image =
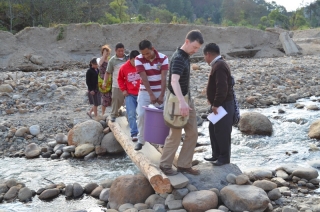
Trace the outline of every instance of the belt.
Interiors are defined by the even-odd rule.
[[[155,92],[160,91],[161,91],[161,89],[150,89],[153,91],[157,91]],[[148,91],[145,89],[140,89],[140,91]]]

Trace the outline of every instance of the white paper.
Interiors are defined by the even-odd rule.
[[[211,124],[215,124],[228,113],[226,111],[221,105],[217,110],[218,114],[215,115],[213,112],[209,114],[207,118],[209,118],[207,119],[213,123]]]

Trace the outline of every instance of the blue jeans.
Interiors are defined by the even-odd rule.
[[[131,95],[129,93],[129,95],[125,97],[125,101],[127,114],[129,124],[131,131],[131,136],[136,136],[138,133],[137,124],[136,120],[137,120],[136,116],[137,100],[137,96]]]

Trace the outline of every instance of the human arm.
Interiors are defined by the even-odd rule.
[[[99,64],[99,67],[103,64],[104,60],[105,62],[108,57],[108,53],[106,49],[104,49],[103,51],[102,58],[101,56],[98,66]]]
[[[158,98],[157,97],[157,102],[160,106],[163,103],[164,99],[164,97],[166,89],[166,84],[167,74],[168,70],[162,70],[161,73],[161,92]]]
[[[174,92],[179,101],[179,106],[180,112],[182,116],[188,116],[189,114],[189,110],[192,110],[192,108],[190,108],[187,102],[186,102],[181,90],[180,84],[179,83],[180,75],[176,74],[172,74],[171,79],[171,85]]]
[[[228,93],[228,70],[226,66],[222,63],[217,63],[216,69],[215,72],[215,81],[216,87],[214,99],[212,105],[217,108],[222,105],[226,98]]]
[[[126,82],[126,76],[125,76],[123,68],[120,68],[118,76],[118,84],[120,89],[125,97],[128,96]]]
[[[91,69],[87,70],[86,75],[86,82],[88,89],[89,92],[93,95],[95,94],[93,85],[92,84],[92,72],[91,74],[90,70]]]
[[[140,76],[144,86],[150,97],[150,100],[151,104],[155,104],[157,100],[157,99],[154,94],[152,90],[151,89],[150,84],[148,80],[147,75],[145,71],[140,71],[139,74]]]
[[[102,86],[103,89],[105,89],[107,82],[110,76],[111,73],[112,75],[113,71],[113,56],[108,63],[105,75],[104,76],[104,80]]]

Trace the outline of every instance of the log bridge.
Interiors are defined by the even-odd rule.
[[[156,148],[147,142],[140,151],[135,151],[134,147],[136,143],[132,142],[130,133],[130,129],[126,117],[118,117],[115,122],[108,121],[108,125],[116,138],[128,155],[148,180],[155,191],[156,192],[161,194],[165,193],[169,193],[172,191],[172,187],[177,188],[181,188],[187,185],[190,181],[184,175],[180,173],[174,176],[167,176],[160,170],[159,165],[161,154]]]

